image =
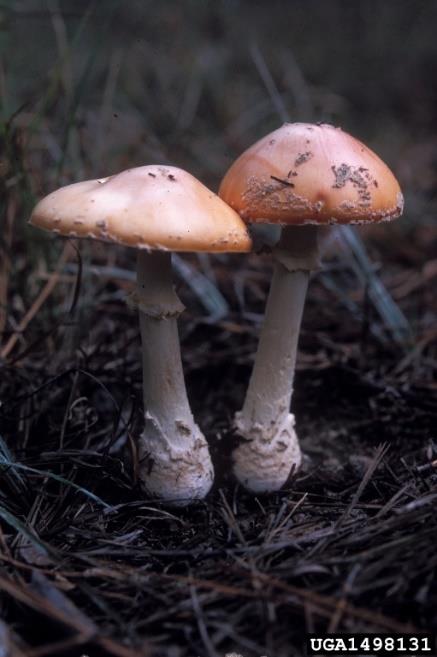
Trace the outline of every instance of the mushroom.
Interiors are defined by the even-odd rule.
[[[252,492],[276,491],[284,484],[293,468],[297,469],[301,462],[301,453],[295,429],[295,420],[290,410],[298,337],[310,272],[319,266],[318,234],[320,226],[335,224],[355,224],[374,223],[394,219],[402,213],[403,199],[398,183],[389,169],[369,148],[340,129],[327,124],[285,124],[250,147],[232,165],[224,177],[218,193],[247,222],[278,224],[283,227],[279,241],[273,249],[274,271],[253,371],[242,410],[235,416],[235,426],[242,439],[233,454],[234,470],[237,479]]]
[[[205,497],[212,485],[213,473],[207,442],[193,418],[186,392],[178,338],[177,319],[183,307],[172,286],[171,252],[248,252],[251,247],[251,241],[244,223],[239,215],[189,173],[171,166],[142,166],[105,178],[72,184],[51,193],[37,204],[30,219],[32,225],[69,237],[91,238],[120,244],[138,249],[137,284],[132,300],[139,310],[143,355],[143,393],[145,413],[145,427],[139,443],[141,481],[148,492],[169,503],[182,504]]]

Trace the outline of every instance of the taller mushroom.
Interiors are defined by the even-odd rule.
[[[138,249],[137,284],[133,299],[139,310],[143,353],[143,391],[145,415],[145,428],[140,441],[141,479],[149,492],[170,503],[182,504],[206,496],[213,482],[213,469],[206,440],[193,418],[186,392],[178,338],[177,319],[183,307],[172,286],[171,252],[245,252],[250,250],[251,242],[246,227],[236,212],[190,174],[178,168],[166,166],[143,166],[105,178],[68,185],[48,195],[34,209],[30,221],[33,225],[66,236],[91,238],[120,244]]]
[[[327,124],[286,124],[264,137],[243,153],[228,170],[220,186],[219,194],[246,222],[278,224],[283,227],[280,239],[273,251],[274,271],[256,358],[243,408],[236,416],[235,425],[242,440],[234,452],[234,471],[239,481],[250,490],[257,492],[277,490],[285,483],[292,469],[300,466],[301,454],[290,409],[298,338],[310,271],[319,267],[318,227],[333,224],[364,224],[391,220],[402,214],[403,198],[397,180],[381,159],[362,143],[340,129]]]

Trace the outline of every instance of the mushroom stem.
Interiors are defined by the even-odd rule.
[[[205,497],[213,482],[213,469],[206,440],[193,418],[186,392],[178,337],[177,318],[183,307],[172,286],[171,253],[140,251],[138,256],[136,302],[139,309],[143,357],[143,394],[145,414],[145,426],[139,445],[141,469],[140,477],[149,492],[167,502],[181,505]]]
[[[314,226],[284,227],[279,242],[273,251],[274,271],[254,366],[243,407],[235,418],[235,426],[240,436],[245,440],[233,451],[234,472],[240,483],[253,492],[265,492],[277,490],[284,484],[293,468],[298,468],[301,462],[301,454],[298,440],[294,427],[294,416],[290,412],[298,339],[308,284],[310,271],[318,268],[319,260],[317,237],[318,228]]]

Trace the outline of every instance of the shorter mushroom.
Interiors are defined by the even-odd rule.
[[[218,194],[248,222],[279,224],[283,229],[279,242],[273,250],[274,271],[255,363],[242,410],[236,415],[235,426],[243,440],[234,451],[234,471],[239,481],[250,490],[257,492],[277,490],[285,483],[292,469],[300,466],[301,454],[293,415],[290,410],[298,338],[310,272],[319,266],[318,234],[320,226],[335,224],[355,224],[374,223],[394,219],[402,213],[403,199],[397,180],[379,157],[363,144],[340,129],[327,124],[316,125],[297,123],[284,125],[255,143],[236,160],[223,178]]]
[[[50,194],[35,206],[30,221],[33,225],[65,236],[89,238],[126,245],[138,249],[137,286],[132,298],[139,311],[143,353],[143,391],[145,414],[145,426],[139,446],[141,468],[140,477],[147,491],[169,503],[183,504],[206,496],[213,482],[213,469],[206,440],[193,418],[186,392],[179,345],[177,319],[183,307],[172,286],[171,252],[248,252],[251,248],[251,242],[244,224],[236,212],[190,174],[177,168],[165,166],[144,166],[102,179],[82,182],[64,187]]]

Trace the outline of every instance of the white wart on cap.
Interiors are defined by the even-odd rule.
[[[287,123],[251,146],[234,162],[222,180],[219,191],[220,197],[239,213],[246,222],[260,222],[290,225],[362,224],[394,219],[402,213],[403,197],[397,180],[385,163],[370,149],[361,142],[339,128],[326,124]]]
[[[30,223],[40,228],[68,237],[91,238],[138,248],[188,252],[192,251],[219,252],[246,252],[251,250],[251,241],[246,228],[239,215],[211,191],[190,174],[176,167],[151,165],[131,169],[109,177],[72,184],[54,191],[39,202],[32,213]]]

